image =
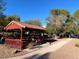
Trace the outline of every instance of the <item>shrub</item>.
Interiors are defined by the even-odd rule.
[[[79,47],[79,44],[75,44],[76,47]]]

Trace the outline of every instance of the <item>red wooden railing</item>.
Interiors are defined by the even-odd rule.
[[[5,39],[5,44],[10,46],[13,47],[18,48],[22,48],[22,41],[18,39]]]

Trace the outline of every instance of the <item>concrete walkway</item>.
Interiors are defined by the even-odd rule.
[[[50,46],[48,43],[45,45],[43,45],[45,46],[37,50],[27,54],[26,55],[14,57],[10,58],[5,58],[8,59],[30,59],[28,58],[32,59],[36,59],[41,56],[47,53],[56,51],[57,50],[72,40],[73,39],[69,39],[68,37],[68,39],[55,42],[56,43],[52,43]],[[33,58],[29,58],[32,57],[33,56]]]

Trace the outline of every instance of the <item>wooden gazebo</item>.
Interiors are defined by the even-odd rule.
[[[34,40],[35,38],[35,42],[40,43],[40,44],[43,43],[43,38],[44,40],[43,36],[45,32],[46,29],[42,27],[34,25],[32,25],[24,23],[13,21],[12,21],[4,28],[8,34],[7,35],[6,39],[5,40],[5,44],[10,46],[13,47],[22,49],[23,48],[27,47],[27,46],[33,38]]]

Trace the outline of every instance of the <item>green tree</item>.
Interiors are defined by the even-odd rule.
[[[41,26],[41,23],[39,19],[34,19],[32,20],[28,20],[24,23],[28,23],[29,24]]]
[[[10,15],[12,16],[7,16],[5,19],[9,22],[14,21],[12,20],[16,21],[20,21],[20,17],[16,15]]]
[[[75,19],[76,27],[75,25],[76,29],[75,27],[76,33],[77,34],[79,35],[79,9],[75,11],[73,15],[73,16]]]
[[[4,16],[3,12],[6,10],[5,6],[6,4],[7,3],[2,0],[0,0],[0,17]]]
[[[74,13],[74,15],[75,19],[79,20],[79,10],[76,10]]]
[[[49,12],[53,15],[59,15],[60,13],[60,9],[53,9]]]
[[[62,9],[61,11],[60,9],[60,14],[62,15],[66,15],[64,16],[70,15],[69,11],[68,11],[64,9]]]
[[[0,0],[0,33],[5,25],[5,20],[6,14],[5,16],[3,12],[7,9],[5,7],[6,4],[7,3],[2,0]]]
[[[50,16],[46,19],[48,24],[47,23],[47,28],[48,30],[47,31],[54,34],[59,35],[61,32],[62,34],[63,28],[63,24],[64,26],[65,22],[67,19],[68,17],[66,16],[70,14],[69,13],[68,11],[63,9],[64,10],[58,9],[52,9],[51,12],[52,15]]]
[[[70,14],[69,11],[68,11],[64,9],[52,9],[50,13],[53,15],[65,15],[66,16]]]
[[[65,23],[65,26],[63,27],[64,29],[64,34],[68,36],[72,35],[73,33],[73,35],[76,34],[76,26],[75,19],[71,16],[69,16]]]

